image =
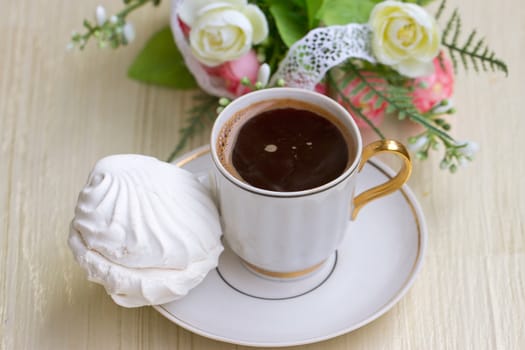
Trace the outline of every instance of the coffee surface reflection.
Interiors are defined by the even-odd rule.
[[[231,149],[230,160],[238,176],[244,181],[256,187],[268,190],[285,192],[306,190],[320,186],[333,180],[343,173],[349,164],[349,142],[335,123],[328,118],[309,110],[285,107],[264,111],[243,121],[236,132],[236,136]]]

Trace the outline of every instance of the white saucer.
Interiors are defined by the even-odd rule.
[[[410,287],[421,267],[427,239],[426,227],[421,209],[410,189],[405,185],[402,190],[371,203],[361,210],[337,252],[319,271],[304,279],[285,281],[264,279],[247,270],[233,253],[226,248],[220,259],[218,268],[210,272],[203,282],[182,299],[154,308],[173,322],[197,334],[213,339],[242,345],[275,347],[305,344],[325,340],[354,330],[376,319],[397,303]],[[212,166],[208,147],[202,147],[178,159],[177,164],[205,178]],[[380,162],[369,161],[359,177],[356,193],[384,181],[394,173]]]

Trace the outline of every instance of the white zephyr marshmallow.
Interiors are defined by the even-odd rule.
[[[127,307],[161,304],[183,297],[194,287],[201,282],[209,271],[217,266],[219,256],[223,249],[220,239],[221,231],[218,211],[207,188],[190,172],[151,157],[136,155],[116,155],[104,158],[97,162],[84,189],[80,192],[69,237],[69,244],[78,262],[87,272],[89,280],[102,284],[117,304]]]

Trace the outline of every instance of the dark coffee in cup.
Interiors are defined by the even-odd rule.
[[[259,103],[237,113],[223,126],[217,142],[218,156],[223,166],[235,177],[253,186],[266,190],[283,192],[300,191],[318,187],[335,179],[345,171],[355,158],[355,143],[344,130],[335,117],[318,107],[299,101],[284,99],[268,102]]]

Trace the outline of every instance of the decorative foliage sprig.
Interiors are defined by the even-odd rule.
[[[228,98],[213,97],[207,94],[195,96],[195,104],[180,131],[180,138],[168,160],[173,160],[193,136],[202,131],[230,101],[232,96],[267,87],[270,80],[276,86],[286,85],[279,75],[279,68],[293,47],[318,28],[354,25],[364,26],[372,34],[367,44],[361,46],[362,56],[353,56],[323,70],[321,80],[315,87],[316,91],[331,96],[350,112],[360,127],[372,129],[381,139],[385,137],[379,126],[383,118],[394,116],[399,120],[409,120],[422,126],[421,132],[408,138],[408,145],[419,159],[427,159],[431,150],[443,150],[440,169],[447,169],[452,173],[472,160],[479,147],[474,141],[458,141],[450,134],[451,126],[445,116],[455,112],[451,99],[455,71],[461,66],[466,71],[472,68],[475,72],[498,71],[508,74],[508,67],[473,29],[462,41],[462,24],[458,9],[454,9],[439,32],[437,24],[446,12],[446,0],[442,0],[433,19],[422,7],[433,0],[289,0],[199,0],[174,0],[175,14],[171,21],[177,44],[170,28],[163,29],[154,35],[133,63],[128,72],[131,78],[144,82],[180,89],[191,89],[198,86],[209,92],[201,78],[205,76],[215,85],[221,85]],[[135,35],[127,15],[149,3],[158,6],[161,0],[123,0],[125,6],[121,11],[108,19],[104,8],[100,6],[96,8],[95,22],[84,20],[85,34],[74,33],[69,46],[83,49],[90,39],[95,39],[99,47],[117,48],[132,41]],[[296,68],[300,72],[295,76],[308,75],[313,68],[309,60],[300,58]],[[328,41],[320,54],[341,55]],[[271,80],[271,71],[277,75]]]
[[[219,98],[205,94],[199,94],[193,97],[195,104],[188,112],[189,116],[185,121],[183,126],[179,131],[179,140],[175,148],[167,159],[168,162],[172,162],[187,145],[193,136],[205,129],[206,125],[210,125],[215,119],[217,115],[217,105],[219,102]],[[220,101],[222,104],[226,104],[225,101]]]
[[[89,41],[94,38],[100,48],[110,47],[115,49],[123,45],[127,45],[135,39],[135,30],[132,24],[127,21],[127,16],[134,11],[146,4],[151,3],[155,6],[159,5],[162,0],[124,0],[125,8],[108,18],[106,10],[103,6],[99,5],[95,11],[95,21],[84,20],[83,25],[86,31],[81,34],[73,31],[70,43],[68,45],[68,50],[77,47],[83,51]]]
[[[462,65],[465,70],[469,70],[469,60],[475,71],[479,72],[481,67],[483,71],[501,71],[508,75],[508,70],[507,66],[503,60],[497,58],[495,52],[486,45],[483,38],[477,39],[477,32],[475,29],[471,31],[466,40],[463,44],[459,44],[459,38],[461,33],[462,23],[458,9],[455,9],[452,14],[446,22],[445,28],[442,35],[442,45],[448,49],[449,56],[451,57],[455,70],[457,70],[458,64],[458,56],[460,57]],[[443,0],[436,15],[436,20],[440,18],[446,7],[446,0]]]
[[[459,166],[466,165],[465,160],[472,160],[474,150],[467,156],[463,151],[468,143],[458,143],[448,133],[450,126],[441,116],[443,107],[443,103],[426,113],[419,112],[413,102],[413,88],[407,84],[406,79],[394,71],[384,71],[381,75],[375,74],[371,77],[368,70],[359,69],[353,62],[347,62],[342,68],[343,75],[342,84],[338,84],[332,73],[328,74],[327,79],[330,86],[335,92],[336,99],[340,99],[343,105],[348,107],[358,117],[364,120],[379,137],[384,138],[383,134],[365,114],[362,107],[353,102],[346,95],[342,88],[348,85],[348,81],[356,80],[360,82],[351,90],[350,95],[358,96],[363,90],[367,90],[361,102],[369,104],[372,99],[376,108],[385,105],[385,113],[396,115],[399,120],[408,119],[423,126],[426,130],[419,135],[409,137],[409,147],[416,152],[417,158],[423,160],[428,158],[428,152],[432,149],[438,149],[440,144],[444,145],[445,151],[440,167],[443,169],[448,168],[451,172],[455,172]],[[383,79],[376,79],[379,75]],[[444,110],[450,112],[452,108]]]

